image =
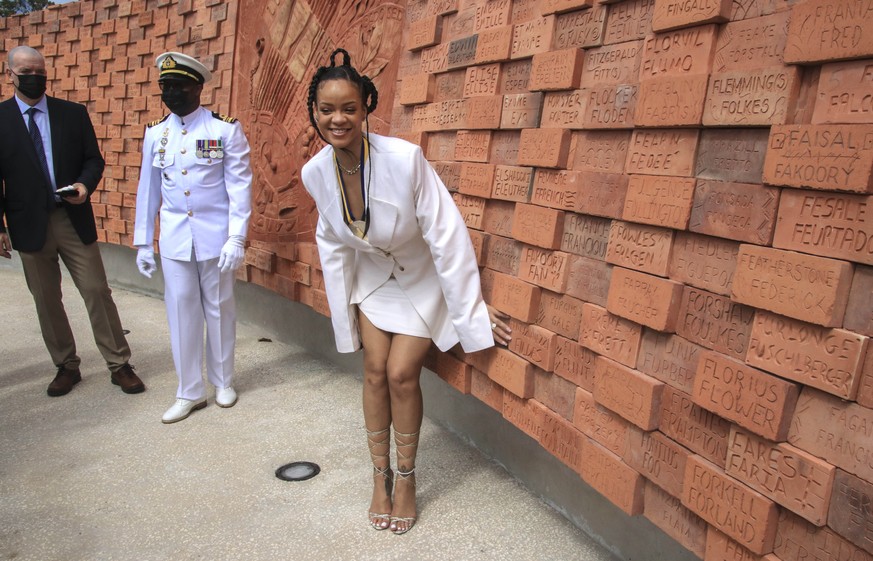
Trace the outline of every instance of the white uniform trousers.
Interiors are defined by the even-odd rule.
[[[165,286],[165,298],[173,358],[179,381],[177,397],[189,400],[201,400],[207,395],[202,376],[204,341],[203,327],[206,326],[206,368],[208,382],[219,388],[231,386],[234,372],[234,355],[236,328],[236,312],[234,294],[235,271],[221,272],[217,265],[218,258],[202,261],[179,261],[161,256]]]

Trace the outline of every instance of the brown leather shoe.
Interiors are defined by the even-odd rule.
[[[49,385],[47,389],[47,395],[53,397],[62,396],[68,393],[72,390],[73,386],[81,381],[80,369],[68,369],[63,366],[59,367],[55,378]]]
[[[118,385],[124,393],[132,394],[144,392],[145,388],[144,384],[133,371],[133,367],[127,363],[111,374],[111,381],[114,385]]]

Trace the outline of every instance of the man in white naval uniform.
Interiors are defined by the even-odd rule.
[[[233,387],[236,314],[233,290],[236,270],[243,262],[245,241],[251,209],[252,174],[249,161],[249,145],[239,122],[201,107],[200,100],[203,84],[211,78],[210,71],[193,57],[170,51],[157,57],[161,97],[171,114],[147,125],[143,145],[143,156],[136,203],[134,243],[138,250],[137,265],[141,273],[149,278],[156,269],[153,247],[156,215],[160,212],[159,249],[165,284],[165,299],[173,357],[179,383],[175,402],[161,418],[165,424],[187,419],[191,412],[206,407],[206,388],[202,376],[204,322],[206,329],[206,369],[208,381],[215,386],[215,403],[221,407],[231,407],[237,402],[237,395]]]

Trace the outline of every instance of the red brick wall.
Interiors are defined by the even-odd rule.
[[[509,347],[471,356],[455,353],[469,368],[434,357],[431,364],[449,383],[491,405],[629,515],[642,515],[705,560],[873,559],[873,351],[867,352],[873,331],[873,101],[873,3],[868,0],[410,0],[391,133],[421,143],[461,207],[482,254],[483,284],[491,302],[511,315],[515,338]]]
[[[255,210],[243,278],[328,314],[312,232],[314,212],[299,184],[299,167],[319,145],[307,125],[305,91],[312,72],[335,46],[344,46],[376,81],[382,100],[370,126],[420,143],[456,199],[474,240],[487,299],[511,315],[515,339],[510,347],[472,355],[432,353],[427,364],[449,384],[493,407],[630,516],[642,515],[704,560],[873,559],[873,350],[873,175],[873,1],[864,0],[411,0],[407,6],[375,1],[361,14],[354,1],[82,1],[0,21],[3,53],[19,43],[41,48],[51,68],[50,93],[88,104],[109,166],[95,201],[102,240],[129,246],[143,124],[163,115],[155,85],[154,56],[168,49],[195,53],[217,73],[203,103],[242,119],[253,147]]]

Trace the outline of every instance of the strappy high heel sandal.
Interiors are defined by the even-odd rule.
[[[377,431],[367,431],[368,448],[374,465],[373,470],[374,482],[377,477],[383,477],[386,494],[390,499],[393,488],[393,472],[390,466],[390,436],[389,432],[390,428]],[[376,513],[368,510],[368,516],[371,526],[376,530],[383,530],[388,529],[390,522],[390,513]],[[384,454],[375,453],[374,448],[385,446]],[[380,467],[376,465],[378,460],[384,458],[387,465]],[[385,437],[377,440],[382,434]]]
[[[395,442],[398,464],[395,481],[395,494],[396,492],[396,485],[402,482],[406,484],[411,484],[414,494],[415,492],[415,461],[419,436],[420,432],[410,433],[401,433],[395,429]],[[389,529],[396,535],[402,535],[409,531],[415,524],[418,516],[414,515],[410,517],[390,516],[390,524]],[[401,469],[410,464],[412,465],[407,470]],[[402,442],[399,437],[410,440]],[[406,449],[405,453],[402,448]]]

